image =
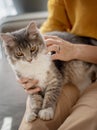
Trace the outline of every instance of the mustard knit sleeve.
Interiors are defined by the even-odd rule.
[[[68,16],[66,12],[65,7],[64,0],[49,0],[48,3],[48,12],[49,14],[47,19],[43,24],[40,29],[41,32],[43,33],[53,31],[66,31],[70,28],[70,24],[68,18]]]

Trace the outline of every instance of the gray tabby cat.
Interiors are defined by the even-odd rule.
[[[95,76],[96,76],[97,66],[93,64],[91,64],[76,60],[67,62],[59,61],[52,61],[49,54],[46,53],[46,47],[45,42],[35,23],[31,22],[27,27],[14,32],[9,33],[1,34],[1,37],[3,41],[3,43],[8,60],[13,69],[13,70],[18,78],[22,77],[26,77],[31,79],[35,79],[39,80],[38,85],[39,86],[41,87],[42,91],[36,94],[33,94],[28,96],[31,110],[30,111],[26,113],[26,118],[27,122],[35,120],[38,116],[39,117],[44,120],[48,120],[53,119],[57,102],[57,100],[61,92],[62,86],[69,82],[75,84],[81,91],[90,84]],[[52,35],[56,35],[62,38],[72,42],[75,43],[84,43],[88,44],[89,40],[89,39],[82,38],[71,34],[58,32],[53,32],[49,34]],[[32,87],[35,88],[36,86]]]

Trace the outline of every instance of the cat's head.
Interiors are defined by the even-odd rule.
[[[44,45],[44,41],[35,23],[36,22],[31,22],[26,28],[20,29],[20,30],[9,33],[2,33],[0,34],[1,38],[3,41],[3,45],[5,49],[6,53],[10,60],[14,63],[18,60],[22,60],[30,62],[34,59],[32,58],[36,58],[39,53],[42,53],[40,52],[44,49],[45,43]]]

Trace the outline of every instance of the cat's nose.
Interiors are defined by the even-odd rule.
[[[33,60],[30,58],[26,60],[29,62],[31,62]]]

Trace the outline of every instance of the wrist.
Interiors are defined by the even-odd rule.
[[[85,45],[78,44],[74,44],[74,59],[79,60],[84,60],[85,51],[84,47],[85,49]]]
[[[72,50],[73,54],[72,55],[72,59],[76,60],[79,59],[78,56],[79,58],[80,48],[77,44],[73,44],[72,46]]]

